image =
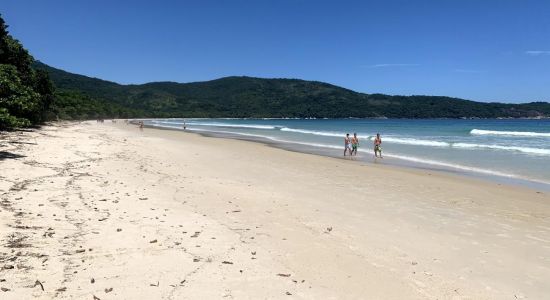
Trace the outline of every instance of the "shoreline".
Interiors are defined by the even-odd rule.
[[[367,157],[359,156],[353,159],[349,159],[335,153],[335,149],[329,150],[295,144],[291,142],[283,142],[275,141],[265,137],[241,134],[239,133],[225,133],[205,130],[189,129],[185,131],[178,127],[166,125],[145,125],[146,128],[172,131],[187,133],[191,133],[206,137],[245,141],[257,143],[284,150],[293,152],[353,161],[360,164],[364,164],[372,166],[389,166],[399,168],[421,170],[440,173],[494,183],[508,185],[516,187],[524,187],[535,190],[550,192],[550,183],[548,182],[536,179],[519,177],[518,175],[502,173],[495,171],[487,171],[482,169],[476,170],[466,166],[452,164],[436,161],[425,161],[421,159],[406,159],[401,156],[387,155],[390,159],[383,160],[377,159],[367,160],[370,154],[366,154]],[[361,154],[370,152],[361,150]],[[319,149],[316,151],[311,149]]]
[[[14,155],[0,161],[2,168],[0,187],[0,283],[2,299],[93,299],[121,299],[271,298],[278,299],[360,298],[389,299],[492,299],[511,298],[539,299],[550,293],[546,280],[550,275],[550,195],[527,188],[502,185],[438,172],[379,165],[374,168],[346,160],[288,151],[248,141],[213,138],[167,130],[146,128],[142,131],[131,125],[84,122],[47,126],[40,130],[8,136],[0,150]],[[27,144],[19,143],[23,138],[35,142]]]

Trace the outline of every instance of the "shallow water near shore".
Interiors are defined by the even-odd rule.
[[[359,154],[354,159],[359,161],[438,170],[494,180],[507,183],[525,185],[550,191],[550,120],[425,120],[315,119],[150,119],[145,121],[146,125],[164,129],[182,130],[184,122],[189,131],[212,136],[242,139],[266,143],[289,150],[343,158],[343,139],[346,133],[357,133],[360,140]],[[373,139],[377,132],[381,134],[385,159],[375,159],[372,150]]]

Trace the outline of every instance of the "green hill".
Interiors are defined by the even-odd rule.
[[[381,94],[368,94],[360,93],[326,83],[293,79],[269,79],[246,77],[226,77],[210,81],[190,83],[156,82],[138,85],[121,85],[116,83],[66,72],[37,62],[35,68],[47,71],[62,98],[72,95],[88,98],[104,105],[117,107],[108,112],[122,117],[130,116],[151,117],[314,117],[341,118],[354,117],[358,118],[371,117],[404,118],[449,118],[550,117],[550,104],[545,102],[522,104],[485,103],[440,96],[393,96]]]

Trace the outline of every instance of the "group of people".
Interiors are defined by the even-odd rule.
[[[345,146],[344,151],[344,155],[345,157],[348,152],[349,156],[353,156],[357,155],[357,151],[359,146],[359,138],[358,138],[356,133],[353,134],[353,138],[352,136],[351,138],[349,133],[347,133],[345,138],[344,141]],[[379,133],[378,132],[374,140],[374,151],[375,157],[383,158],[382,155],[382,146],[381,148],[382,141]]]

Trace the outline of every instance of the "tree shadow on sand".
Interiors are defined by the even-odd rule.
[[[0,161],[7,159],[16,159],[21,158],[26,156],[22,155],[6,151],[0,151]]]

